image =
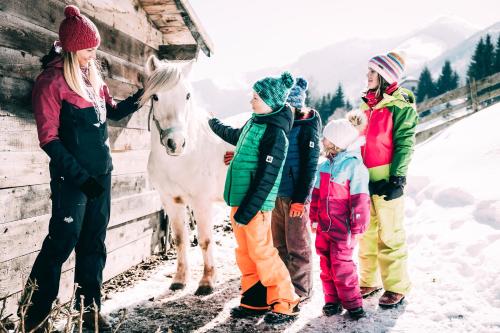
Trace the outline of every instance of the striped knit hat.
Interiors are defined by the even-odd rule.
[[[305,100],[306,96],[306,92],[308,88],[308,83],[304,78],[300,77],[298,77],[295,84],[292,88],[288,97],[287,102],[293,107],[301,109],[304,105]]]
[[[378,55],[370,59],[368,67],[372,69],[382,76],[389,84],[391,84],[400,80],[405,70],[405,63],[403,57],[399,54],[395,52],[391,52],[386,55]]]
[[[267,77],[258,81],[253,85],[253,89],[266,104],[274,111],[275,111],[283,107],[291,89],[294,84],[294,79],[292,75],[288,72],[284,72],[280,77]]]

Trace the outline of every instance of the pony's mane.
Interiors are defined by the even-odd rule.
[[[145,83],[143,95],[142,95],[138,103],[142,106],[146,104],[150,99],[153,95],[162,90],[167,90],[177,85],[181,78],[182,72],[182,68],[180,64],[172,63],[162,63],[162,66],[159,67],[150,75]]]

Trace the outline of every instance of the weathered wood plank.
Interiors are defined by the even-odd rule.
[[[151,251],[152,243],[156,240],[153,240],[150,231],[136,240],[112,251],[108,251],[107,262],[103,274],[104,281],[106,281],[121,273],[131,267],[138,264],[151,255]],[[60,289],[58,297],[63,302],[68,301],[71,296],[74,282],[74,268],[70,265],[65,264],[65,270],[61,273]],[[6,314],[15,313],[20,295],[20,288],[23,288],[29,271],[25,278],[17,282],[16,285],[20,286],[19,290],[13,293],[7,298],[6,309]]]
[[[112,0],[103,1],[101,0],[76,0],[71,2],[76,4],[86,16],[95,18],[123,32],[156,49],[162,42],[163,37],[161,32],[152,24],[146,12],[134,1]]]
[[[466,101],[442,110],[431,114],[422,118],[421,117],[421,122],[424,123],[439,117],[445,117],[449,114],[458,110],[466,108],[470,106],[471,105],[471,101],[470,100],[466,100]]]
[[[150,135],[148,131],[143,129],[132,129],[120,127],[108,127],[108,133],[112,152],[136,150],[146,150],[150,148]],[[39,142],[35,125],[31,124],[33,128],[29,129],[20,129],[16,130],[14,126],[12,130],[0,132],[0,152],[29,152],[39,150]],[[0,123],[6,120],[11,120],[11,119],[0,116]]]
[[[478,97],[477,103],[483,103],[486,101],[497,98],[500,96],[500,88],[495,90],[480,94]]]
[[[25,219],[42,215],[49,214],[51,205],[50,200],[51,191],[49,184],[42,184],[38,185],[32,185],[0,189],[0,224],[3,223]],[[134,194],[138,194],[152,189],[147,177],[147,173],[137,173],[133,174],[119,175],[112,176],[112,198],[115,199]]]
[[[21,106],[26,107],[31,105],[31,94],[33,83],[33,81],[29,80],[8,77],[6,76],[0,76],[0,87],[3,89],[0,89],[0,103],[4,104],[8,103],[12,105]]]
[[[40,57],[32,55],[21,50],[4,47],[0,45],[0,75],[4,76],[8,76],[14,78],[29,79],[31,80],[35,78],[41,70]]]
[[[42,70],[40,61],[41,57],[25,52],[27,51],[17,50],[11,48],[0,46],[0,74],[7,77],[23,79],[32,82],[39,75]],[[142,86],[143,74],[143,63],[137,65],[102,51],[98,50],[97,54],[104,79],[108,82],[112,82],[116,81],[115,85],[121,82],[136,87]],[[116,96],[119,100],[129,95],[128,93],[121,96]]]
[[[43,241],[48,234],[49,216],[43,216],[33,219],[28,219],[4,224],[0,225],[0,229],[6,234],[0,236],[1,241],[0,246],[0,264],[5,263],[4,267],[6,267],[8,262],[36,252],[40,251]],[[151,230],[158,236],[159,234],[159,213],[154,212],[142,217],[116,224],[116,219],[112,220],[113,224],[108,229],[106,244],[108,251],[111,251],[138,238],[146,231]],[[159,251],[159,243],[154,244]]]
[[[164,35],[164,40],[165,44],[188,44],[190,43],[192,38],[193,38],[191,32],[185,27],[161,27],[160,30]],[[194,38],[193,41],[194,43]]]
[[[0,131],[13,132],[35,129],[35,121],[31,107],[24,107],[10,104],[8,105],[2,105],[0,102]],[[121,120],[115,121],[108,119],[109,127],[114,127],[147,130],[148,128],[148,120],[150,105],[148,102],[143,108]],[[147,135],[150,136],[149,132]]]
[[[44,184],[50,181],[48,164],[49,158],[42,150],[32,152],[0,152],[0,188],[16,187],[20,186],[31,185]],[[112,174],[116,175],[145,172],[149,154],[149,150],[131,150],[133,151],[119,152],[112,153],[114,168]]]
[[[468,94],[469,90],[467,86],[464,86],[443,94],[427,100],[417,105],[418,112],[422,112],[431,108],[448,102],[455,99],[466,97]]]
[[[195,45],[160,45],[158,55],[160,59],[177,60],[190,60],[195,59],[198,55],[199,50],[198,45],[194,44]]]
[[[34,55],[41,56],[49,51],[51,44],[57,39],[57,33],[60,23],[64,17],[64,3],[56,0],[48,0],[44,2],[33,2],[10,0],[3,0],[0,6],[0,36],[6,34],[10,35],[0,38],[0,44],[11,48],[24,50]],[[132,37],[97,19],[92,19],[99,31],[102,41],[100,47],[103,51],[134,63],[142,65],[148,56],[157,53],[155,49]],[[8,42],[6,45],[2,40]]]
[[[482,90],[486,89],[499,83],[500,83],[500,73],[497,73],[490,76],[477,81],[476,80],[476,84],[478,95],[480,95]]]
[[[9,249],[15,249],[21,251],[25,251],[23,248],[35,249],[34,252],[23,254],[14,258],[10,252],[4,248],[2,241],[2,258],[8,258],[4,261],[0,262],[0,276],[9,278],[0,280],[0,298],[14,293],[21,290],[28,276],[34,261],[40,248],[46,233],[39,229],[40,226],[36,226],[35,230],[29,229],[33,233],[30,239],[31,243],[27,243],[23,238],[16,240],[20,243]],[[106,241],[107,247],[110,252],[128,242],[133,242],[137,239],[148,237],[150,245],[148,255],[151,253],[152,249],[159,248],[159,241],[158,232],[159,226],[158,219],[152,219],[149,215],[157,213],[158,209],[154,209],[154,211],[144,211],[140,214],[136,214],[134,218],[129,220],[125,217],[126,221],[133,221],[117,227],[117,218],[112,218],[114,224],[110,222],[109,233],[111,236]],[[63,266],[63,272],[74,266],[74,257],[73,253]],[[139,233],[132,233],[131,229],[143,231]],[[123,258],[123,262],[130,262],[129,258]],[[12,240],[12,237],[6,237],[7,240]],[[30,228],[30,225],[25,225],[26,228]],[[49,223],[37,221],[39,223]],[[122,214],[120,217],[127,216]]]

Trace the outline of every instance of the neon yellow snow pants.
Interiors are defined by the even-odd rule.
[[[406,236],[404,228],[404,196],[390,201],[385,201],[382,196],[374,195],[371,198],[371,213],[370,224],[367,230],[360,239],[359,246],[360,282],[360,287],[376,287],[381,285],[380,279],[385,290],[406,295],[410,291],[411,285],[407,270],[407,255]]]

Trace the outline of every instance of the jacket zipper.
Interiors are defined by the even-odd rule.
[[[230,181],[229,185],[228,194],[229,206],[233,206],[231,204],[231,196],[230,196],[232,181],[232,165],[230,167]],[[248,128],[248,129],[246,132],[244,137],[240,139],[243,141],[246,137],[248,134],[250,130],[253,125],[253,121]],[[236,155],[236,152],[235,155],[233,158],[234,159]],[[232,164],[232,162],[230,163]]]
[[[371,120],[372,112],[373,114],[373,110],[374,109],[370,108],[370,113],[367,124],[366,135],[365,137],[367,137],[369,133],[369,128]],[[368,143],[368,140],[365,140],[365,144],[362,153],[362,157],[364,161],[366,156],[366,151]]]
[[[329,178],[328,188],[326,202],[326,206],[327,214],[329,221],[329,226],[327,230],[326,231],[327,233],[330,229],[332,224],[332,220],[330,215],[329,212],[329,204],[330,190],[331,186],[330,185],[334,163],[332,159],[332,164],[330,169]]]

